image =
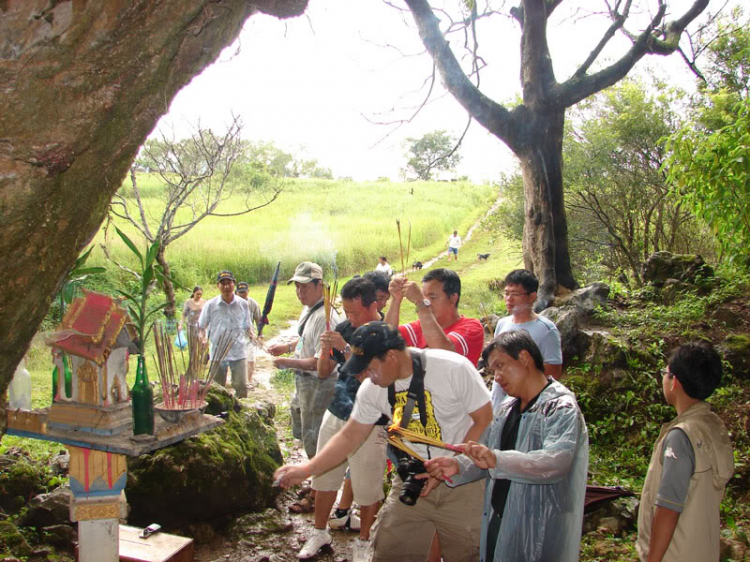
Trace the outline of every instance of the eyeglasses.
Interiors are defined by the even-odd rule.
[[[660,373],[662,377],[666,375],[667,376],[671,379],[672,378],[674,378],[674,374],[670,372],[668,367],[667,367],[660,370]]]
[[[504,298],[516,298],[524,295],[528,295],[530,293],[526,292],[503,292]]]

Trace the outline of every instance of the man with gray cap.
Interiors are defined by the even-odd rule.
[[[315,456],[319,431],[323,416],[332,399],[335,390],[336,378],[332,376],[322,381],[317,375],[317,360],[320,354],[321,344],[320,337],[327,328],[323,300],[324,287],[322,269],[319,265],[312,262],[303,262],[297,266],[293,276],[286,284],[295,284],[297,298],[304,306],[299,320],[298,337],[288,344],[276,344],[269,347],[269,352],[275,356],[274,366],[279,369],[293,369],[295,373],[295,392],[291,402],[292,425],[294,437],[302,440],[306,454],[310,459]],[[332,309],[329,329],[333,330],[340,320],[336,311]],[[293,353],[293,357],[279,357],[286,353]]]
[[[232,384],[238,398],[247,398],[246,334],[252,330],[252,322],[247,302],[234,294],[235,286],[235,280],[232,272],[226,270],[219,273],[217,279],[217,284],[220,294],[207,302],[197,322],[204,338],[207,331],[211,346],[211,353],[215,353],[216,346],[227,333],[235,340],[221,364],[215,380],[222,385],[226,386],[227,369],[231,370]]]

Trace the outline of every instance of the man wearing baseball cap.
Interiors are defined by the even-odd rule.
[[[227,369],[231,370],[232,384],[238,398],[247,397],[246,334],[252,330],[252,323],[247,302],[235,296],[235,281],[232,271],[223,270],[217,275],[217,284],[220,294],[207,302],[202,311],[198,321],[198,325],[204,336],[208,332],[212,355],[216,352],[222,339],[228,334],[234,341],[227,354],[223,359],[215,379],[217,383],[226,386]]]
[[[275,476],[281,485],[287,487],[298,483],[313,475],[322,474],[339,464],[366,439],[382,415],[388,416],[394,424],[447,443],[461,443],[478,438],[491,421],[492,415],[489,393],[481,377],[469,360],[453,352],[439,349],[409,349],[398,330],[383,322],[371,322],[355,330],[350,343],[352,354],[343,367],[351,376],[365,372],[368,376],[357,392],[354,408],[346,424],[311,461],[297,466],[287,465],[277,470]],[[399,476],[395,477],[391,491],[380,514],[374,540],[373,562],[421,562],[426,559],[436,530],[443,546],[443,557],[446,562],[460,562],[478,559],[482,510],[466,508],[480,505],[483,492],[481,483],[477,482],[451,489],[434,479],[429,479],[423,466],[413,457],[399,452]],[[409,446],[423,459],[453,454],[445,449],[409,442]]]
[[[317,359],[320,354],[321,344],[320,337],[326,329],[325,310],[323,304],[323,292],[324,288],[322,267],[312,262],[302,262],[296,268],[294,274],[287,284],[294,283],[298,300],[304,305],[298,324],[298,337],[288,344],[276,344],[269,347],[269,352],[275,356],[274,366],[279,369],[293,369],[295,373],[295,391],[291,402],[292,424],[294,437],[302,440],[306,455],[311,459],[315,456],[319,431],[323,416],[332,399],[334,393],[336,378],[332,377],[322,380],[317,376]],[[330,329],[335,328],[339,321],[337,312],[333,309],[331,313]],[[279,357],[287,353],[292,353],[292,357]]]
[[[262,312],[260,306],[253,298],[249,296],[249,284],[246,282],[238,282],[236,290],[236,295],[243,299],[247,302],[254,327],[259,322],[262,316]],[[246,345],[247,377],[248,386],[254,387],[252,379],[254,374],[256,350],[256,344],[254,338],[249,337]]]

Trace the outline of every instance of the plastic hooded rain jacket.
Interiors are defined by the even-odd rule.
[[[485,434],[484,444],[494,451],[497,462],[495,468],[487,470],[478,469],[468,457],[459,456],[460,473],[453,477],[453,486],[487,477],[481,534],[480,561],[487,562],[487,532],[489,522],[494,512],[491,501],[495,479],[507,479],[511,481],[495,549],[494,562],[576,562],[578,558],[582,525],[588,463],[588,435],[584,419],[573,393],[556,381],[545,388],[530,409],[521,415],[515,450],[499,451],[499,443],[505,421],[516,398],[508,397],[499,405],[489,435]]]

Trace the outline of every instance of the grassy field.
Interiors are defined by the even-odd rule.
[[[379,255],[386,255],[393,264],[399,261],[399,244],[395,219],[401,219],[404,246],[411,222],[411,260],[425,260],[442,250],[450,233],[455,229],[464,234],[498,196],[490,185],[474,185],[466,183],[416,182],[407,184],[384,182],[352,182],[295,179],[288,181],[278,199],[265,208],[237,217],[209,217],[168,247],[167,256],[178,280],[186,286],[214,284],[216,273],[223,269],[232,270],[238,278],[251,283],[266,282],[269,278],[277,262],[281,261],[281,278],[289,278],[299,261],[316,261],[329,272],[335,265],[342,275],[358,273],[373,268]],[[143,195],[148,216],[159,217],[162,203],[158,188],[160,180],[155,174],[143,174],[138,177],[139,188]],[[111,228],[106,241],[113,256],[119,261],[130,263],[128,251]],[[220,213],[238,212],[244,200],[236,195],[221,205]],[[103,253],[97,248],[90,262],[107,266]],[[136,237],[135,229],[116,219],[114,224]],[[177,215],[177,221],[188,218],[186,211]],[[105,242],[103,231],[96,239],[97,244]],[[123,189],[128,192],[129,178]],[[261,203],[257,196],[252,203]]]
[[[323,265],[327,277],[332,278],[331,265],[335,262],[340,272],[339,287],[353,275],[374,269],[379,255],[386,254],[396,270],[402,268],[395,219],[400,217],[405,245],[410,220],[412,225],[412,249],[409,261],[426,261],[443,251],[449,233],[456,228],[462,236],[488,210],[496,195],[493,188],[459,183],[418,182],[405,184],[383,182],[361,183],[299,180],[290,183],[278,200],[268,207],[245,216],[225,219],[208,219],[168,249],[168,258],[178,279],[186,286],[203,285],[205,299],[218,295],[215,279],[216,272],[225,268],[233,270],[237,278],[251,281],[250,293],[262,306],[275,262],[282,261],[282,273],[268,327],[263,332],[268,341],[300,314],[301,306],[296,298],[294,288],[284,283],[300,260],[314,260]],[[458,262],[439,259],[432,267],[449,267],[459,273],[463,282],[460,310],[464,315],[476,317],[503,310],[501,299],[487,288],[488,281],[503,277],[507,271],[520,265],[520,248],[478,229],[461,250]],[[52,365],[49,352],[40,336],[27,354],[27,367],[32,376],[32,399],[35,409],[50,405]],[[89,280],[90,287],[113,294],[124,274],[107,261],[100,249],[96,247],[89,263],[108,267],[108,274]],[[160,203],[156,176],[143,175],[137,180],[148,207],[153,212]],[[6,436],[0,444],[0,449],[19,445],[43,455],[59,446]],[[112,255],[124,264],[130,264],[130,254],[111,229],[108,238]],[[156,372],[149,340],[147,350],[147,366],[151,379],[155,380]],[[402,311],[402,322],[416,319],[413,307],[405,306]],[[177,290],[177,303],[180,310],[189,293]],[[491,253],[489,261],[477,262],[476,253]],[[138,240],[135,230],[119,222],[114,222]],[[130,386],[134,382],[135,362],[132,358],[129,379]],[[410,276],[419,280],[431,268],[426,268]],[[105,241],[103,232],[96,237],[97,245]],[[163,296],[154,294],[153,303],[162,302]],[[47,329],[54,329],[54,322],[50,321]]]

